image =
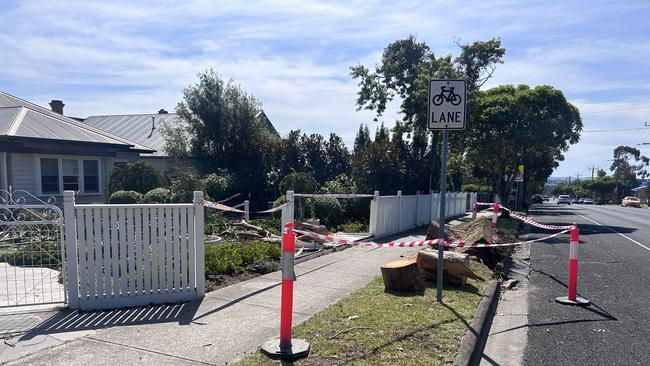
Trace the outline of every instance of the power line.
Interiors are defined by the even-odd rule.
[[[646,109],[650,108],[650,104],[646,106],[634,107],[617,109],[601,111],[587,112],[581,113],[581,115],[589,115],[594,114],[609,113],[623,111]]]
[[[640,130],[644,130],[646,128],[629,128],[625,129],[614,129],[594,130],[587,130],[581,131],[584,133],[590,133],[607,132],[626,131]],[[650,128],[650,125],[648,125],[649,126]]]

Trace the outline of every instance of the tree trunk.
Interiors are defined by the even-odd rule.
[[[479,280],[484,281],[484,279],[473,272],[469,267],[469,255],[450,251],[445,251],[443,257],[443,279],[447,282],[452,284],[463,285],[466,283],[468,277]],[[437,268],[438,252],[430,250],[423,250],[418,253],[416,261],[424,278],[433,280],[437,278]]]
[[[424,283],[420,275],[417,263],[415,259],[402,259],[386,263],[381,266],[381,270],[383,279],[384,280],[385,290],[402,291],[420,291],[424,290]]]

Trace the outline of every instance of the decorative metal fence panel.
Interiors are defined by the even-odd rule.
[[[64,263],[65,254],[63,244],[63,213],[52,196],[45,202],[25,190],[0,190],[0,307],[66,303],[66,273]]]
[[[66,192],[65,199],[66,246],[69,253],[70,295],[70,307],[85,309],[115,308],[193,300],[203,296],[205,289],[204,279],[203,214],[202,195],[195,195],[195,202],[191,204],[74,205],[71,193]]]

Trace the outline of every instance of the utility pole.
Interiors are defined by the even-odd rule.
[[[595,166],[590,166],[592,167],[589,167],[586,169],[591,170],[591,179],[593,180],[594,178]]]

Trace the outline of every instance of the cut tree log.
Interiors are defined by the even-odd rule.
[[[417,263],[415,259],[402,259],[386,263],[381,266],[381,270],[383,279],[384,280],[385,290],[402,291],[424,291],[424,282],[420,275]]]
[[[328,235],[328,230],[326,226],[308,223],[306,222],[296,221],[295,224],[295,229],[301,230],[308,231],[324,235]]]
[[[440,234],[440,225],[436,220],[432,220],[428,228],[425,240],[438,239]],[[445,224],[445,240],[455,239],[459,239],[457,230],[455,228]]]
[[[444,281],[453,284],[462,285],[466,284],[467,277],[482,281],[486,281],[483,278],[475,274],[469,267],[469,256],[466,254],[448,251],[445,251],[443,257],[443,277]],[[437,275],[437,268],[438,254],[436,251],[424,249],[426,250],[419,251],[416,260],[421,273],[425,279],[436,279]]]

